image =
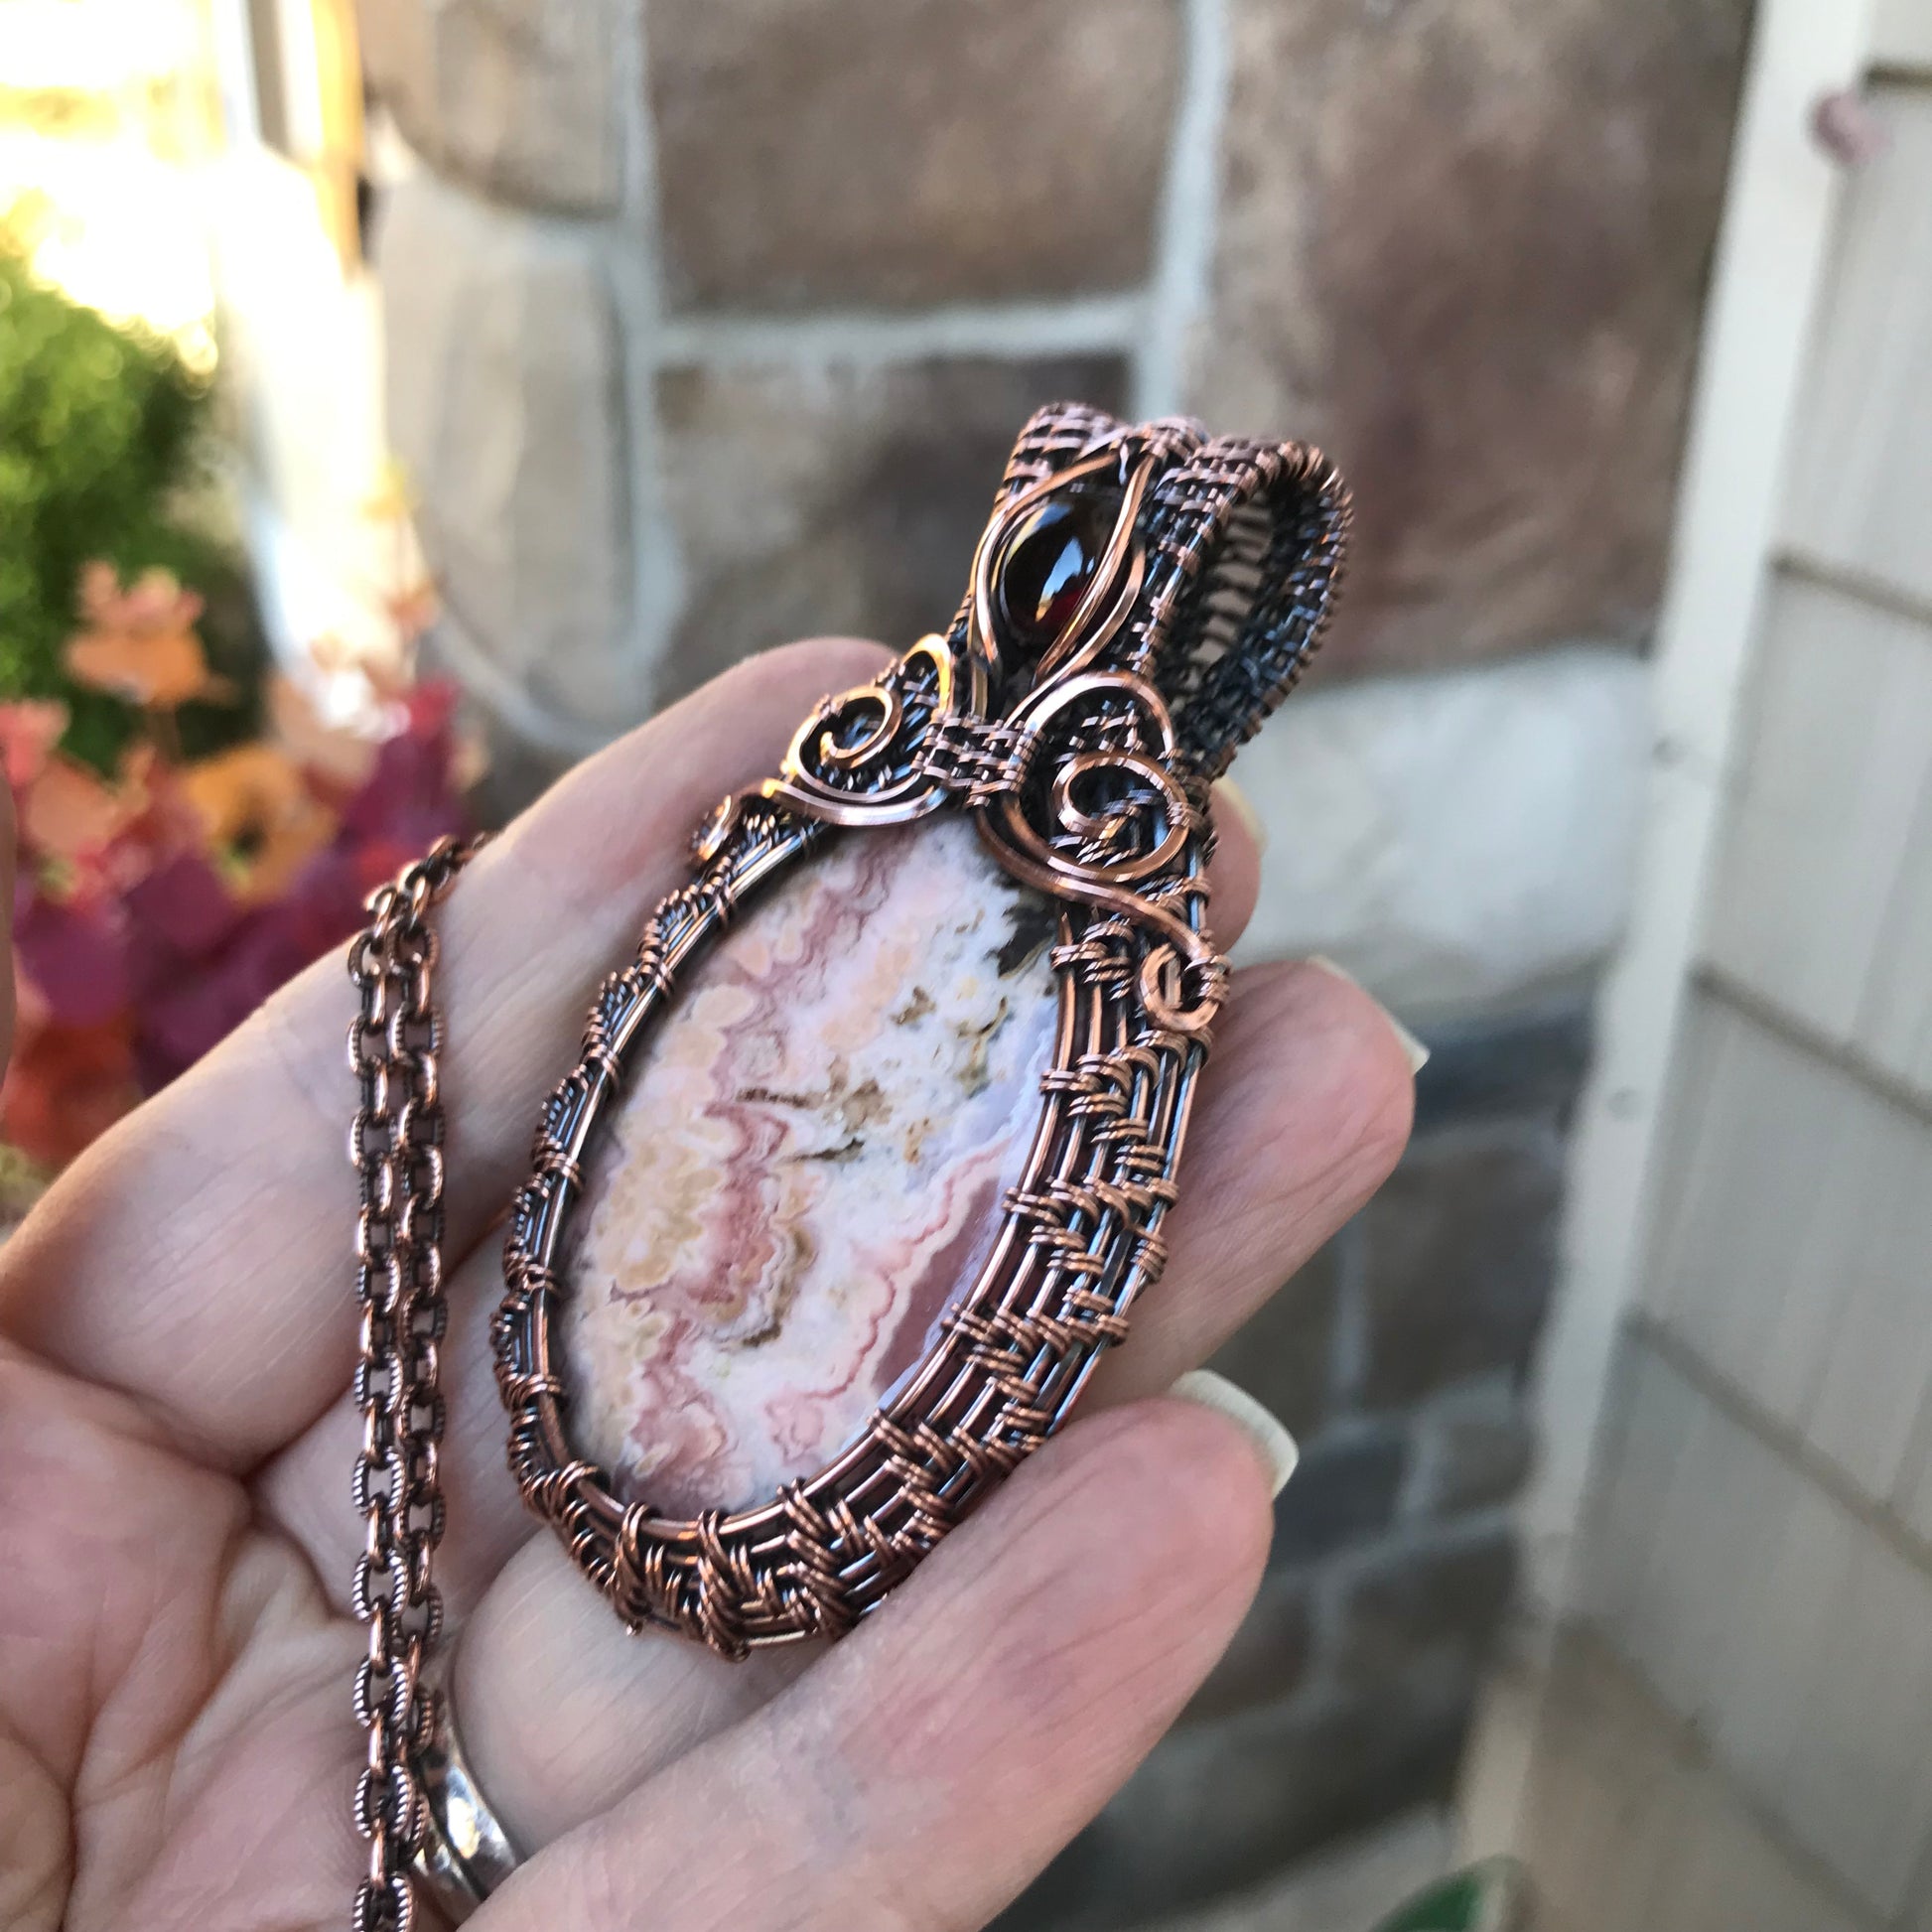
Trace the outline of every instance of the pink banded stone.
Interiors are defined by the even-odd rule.
[[[831,1461],[927,1347],[934,1324],[987,1258],[1031,1144],[1055,1026],[1051,908],[997,868],[964,818],[950,814],[911,828],[846,832],[761,898],[685,979],[601,1132],[577,1215],[564,1338],[574,1447],[613,1474],[619,1493],[679,1515],[749,1506]]]

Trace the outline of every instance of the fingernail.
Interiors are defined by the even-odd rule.
[[[1233,778],[1225,777],[1216,781],[1213,788],[1216,799],[1227,807],[1240,822],[1253,840],[1258,852],[1265,852],[1268,845],[1268,830],[1252,801]]]
[[[1375,1003],[1396,1035],[1406,1056],[1412,1076],[1420,1072],[1431,1057],[1431,1049],[1378,1001]],[[1365,993],[1359,982],[1341,966],[1325,955],[1309,955],[1308,963]]]
[[[1210,1370],[1200,1369],[1182,1374],[1173,1386],[1169,1394],[1215,1411],[1243,1430],[1253,1441],[1271,1474],[1271,1495],[1279,1495],[1296,1469],[1299,1459],[1299,1447],[1290,1431],[1268,1410],[1230,1380]]]

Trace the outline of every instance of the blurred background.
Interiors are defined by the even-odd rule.
[[[1243,757],[1239,776],[1274,833],[1248,958],[1317,950],[1344,963],[1429,1040],[1414,1146],[1393,1182],[1218,1363],[1282,1414],[1304,1445],[1260,1601],[1196,1705],[1116,1802],[1009,1917],[1028,1932],[1297,1932],[1370,1926],[1856,1932],[1932,1927],[1932,0],[0,0],[0,749],[21,824],[19,1042],[0,1099],[4,1211],[16,1217],[60,1165],[353,925],[359,896],[447,828],[501,819],[572,761],[746,652],[815,631],[909,640],[948,619],[1013,432],[1051,397],[1321,442],[1355,484],[1361,534],[1339,620],[1310,683]]]

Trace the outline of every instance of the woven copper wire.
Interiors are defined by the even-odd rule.
[[[1124,1337],[1135,1302],[1160,1276],[1184,1128],[1226,975],[1205,927],[1209,784],[1294,683],[1319,637],[1339,577],[1350,512],[1345,487],[1320,455],[1304,447],[1209,439],[1187,420],[1128,427],[1082,405],[1055,405],[1030,420],[1008,466],[965,601],[946,637],[925,639],[873,684],[825,701],[802,726],[776,778],[725,802],[694,840],[697,874],[656,908],[633,961],[607,982],[590,1014],[581,1060],[546,1102],[505,1244],[506,1292],[492,1328],[513,1471],[523,1494],[628,1625],[673,1627],[734,1658],[775,1641],[844,1634],[1065,1417],[1103,1349]],[[677,985],[746,900],[844,827],[902,823],[941,809],[967,809],[1000,863],[1060,901],[1057,1033],[1032,1148],[988,1263],[941,1323],[937,1343],[832,1464],[753,1508],[681,1520],[616,1497],[609,1476],[571,1449],[558,1331],[568,1229],[593,1136]],[[1030,662],[1002,635],[989,593],[1006,543],[1031,508],[1057,490],[1105,487],[1121,504],[1105,562],[1064,632]]]

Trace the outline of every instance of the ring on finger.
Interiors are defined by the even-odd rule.
[[[512,1842],[484,1796],[462,1748],[451,1691],[451,1646],[432,1651],[424,1669],[424,1685],[430,1716],[428,1734],[413,1756],[424,1813],[422,1841],[411,1866],[422,1892],[454,1923],[463,1923],[509,1875],[521,1862]]]

